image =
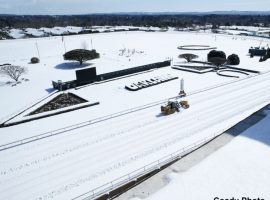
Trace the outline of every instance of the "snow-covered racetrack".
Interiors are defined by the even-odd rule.
[[[183,110],[179,113],[168,116],[160,116],[160,106],[152,107],[95,124],[66,133],[9,149],[0,152],[0,199],[19,199],[23,200],[36,199],[70,199],[124,175],[158,159],[215,133],[220,133],[237,123],[270,102],[270,72],[210,90],[187,97],[191,107],[187,110]]]

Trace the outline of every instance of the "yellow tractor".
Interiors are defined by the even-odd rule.
[[[179,102],[177,101],[168,101],[168,102],[165,106],[161,106],[161,110],[162,114],[167,115],[174,114],[172,113],[179,112],[181,107],[185,109],[188,109],[189,107],[188,101],[184,100],[183,100]]]
[[[167,105],[163,106],[161,106],[161,112],[165,115],[174,114],[172,113],[179,112],[180,106],[180,104],[176,101],[168,101]]]

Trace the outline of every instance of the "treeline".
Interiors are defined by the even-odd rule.
[[[199,25],[203,26],[209,24],[219,26],[228,26],[232,25],[243,26],[270,26],[270,15],[213,15],[215,14],[207,15],[183,15],[177,14],[173,15],[156,15],[158,14],[152,15],[110,14],[95,14],[91,15],[82,15],[60,16],[40,16],[26,15],[22,16],[16,15],[0,15],[0,28],[8,27],[11,28],[26,28],[30,27],[35,28],[45,27],[66,26],[79,26],[83,27],[98,26],[103,26],[107,25],[112,26],[138,26],[173,27],[190,27],[193,25]]]

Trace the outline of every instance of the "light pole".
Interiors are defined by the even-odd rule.
[[[37,41],[36,41],[35,45],[36,47],[39,59],[40,59],[40,54]]]
[[[183,77],[180,81],[180,91],[179,96],[181,97],[185,97],[186,95],[185,91],[184,90],[184,81]]]

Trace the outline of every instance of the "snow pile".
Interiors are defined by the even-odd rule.
[[[60,35],[66,35],[74,33],[77,34],[83,30],[83,28],[82,27],[68,26],[66,27],[57,27],[49,28],[43,27],[39,29],[33,28],[27,28],[23,30],[19,29],[13,29],[9,30],[9,34],[12,38],[17,39],[23,38],[27,35],[35,37],[43,37],[49,35],[57,36]]]
[[[20,39],[25,37],[25,35],[24,31],[23,31],[19,29],[11,29],[10,31],[9,29],[9,34],[12,38],[16,39]]]
[[[27,28],[26,30],[25,28],[25,33],[32,36],[36,37],[40,37],[45,36],[45,33],[41,30],[40,30],[33,28]]]
[[[66,28],[60,27],[56,27],[52,28],[40,28],[41,31],[43,31],[48,34],[53,35],[55,36],[68,34],[68,30],[64,29]]]
[[[107,26],[93,26],[92,25],[91,30],[101,32],[99,33],[107,32],[111,32],[112,31],[111,28],[113,27]]]
[[[128,31],[130,27],[126,26],[118,26],[110,28],[110,30],[115,31],[120,31],[125,30],[123,31]]]
[[[234,30],[225,30],[224,33],[226,33],[234,35],[238,35],[242,34],[253,35],[253,33],[249,31]]]
[[[84,29],[82,27],[68,26],[64,28],[64,29],[70,33],[76,33],[76,34],[82,31]]]

